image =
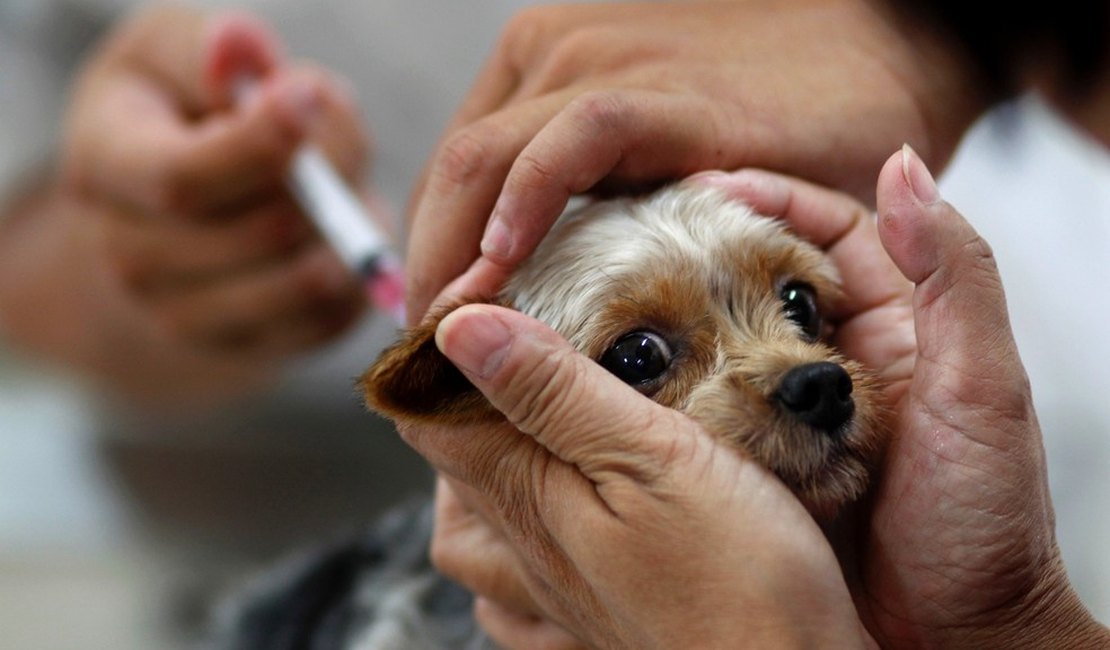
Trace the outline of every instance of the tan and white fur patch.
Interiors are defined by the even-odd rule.
[[[864,492],[885,440],[879,389],[875,377],[825,343],[831,327],[820,318],[840,298],[837,270],[822,251],[792,234],[782,222],[756,214],[745,204],[714,190],[679,183],[644,197],[600,201],[564,216],[493,302],[513,307],[550,325],[577,348],[656,401],[686,413],[714,436],[773,470],[819,520],[826,521]],[[398,421],[473,422],[500,418],[484,399],[434,347],[434,327],[450,307],[409,332],[363,375],[362,386],[368,406]]]

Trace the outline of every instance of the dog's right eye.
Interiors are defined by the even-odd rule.
[[[821,328],[821,319],[817,304],[816,293],[810,285],[799,282],[790,282],[780,290],[780,297],[783,303],[784,312],[789,320],[793,321],[801,330],[807,340],[813,341],[818,338]]]
[[[672,361],[672,353],[669,345],[660,335],[647,331],[637,331],[626,334],[619,339],[600,357],[599,364],[626,383],[638,388],[646,388],[666,371]]]

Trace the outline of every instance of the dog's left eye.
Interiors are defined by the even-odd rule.
[[[801,328],[806,338],[810,340],[816,340],[820,334],[821,322],[814,289],[809,285],[801,282],[793,282],[785,285],[781,290],[780,295],[786,316]]]
[[[645,388],[666,371],[672,361],[672,352],[667,342],[657,334],[647,331],[636,331],[624,335],[601,356],[599,364],[626,383],[638,388]]]

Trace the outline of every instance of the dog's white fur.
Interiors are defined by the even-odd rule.
[[[696,275],[704,286],[715,286],[726,292],[734,283],[743,281],[742,270],[724,268],[721,261],[733,258],[737,253],[773,244],[806,247],[788,233],[781,222],[757,215],[746,203],[729,199],[715,189],[676,186],[642,199],[625,198],[593,204],[563,217],[530,258],[513,274],[502,293],[515,308],[548,324],[581,350],[592,330],[590,317],[602,313],[614,296],[620,294],[629,283],[670,274]],[[835,282],[839,279],[835,267],[823,256],[812,255],[813,271]]]

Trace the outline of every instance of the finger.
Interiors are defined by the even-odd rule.
[[[502,52],[504,48],[504,34],[490,61],[485,64],[472,87],[443,132],[444,136],[436,145],[434,151],[440,151],[445,147],[455,132],[505,107],[506,100],[512,93],[519,82],[519,72],[516,67],[507,64],[507,59]],[[414,215],[419,202],[426,192],[428,180],[436,161],[434,157],[425,164],[413,186],[409,199],[409,208],[406,212]]]
[[[159,85],[169,89],[174,100],[188,114],[198,114],[228,104],[228,89],[223,84],[226,76],[238,70],[249,70],[265,74],[281,61],[281,45],[275,31],[258,18],[243,12],[231,12],[209,15],[182,5],[160,5],[139,10],[116,31],[106,46],[106,61],[113,65],[120,63],[155,79]]]
[[[515,14],[502,31],[491,56],[479,74],[475,83],[447,128],[448,133],[505,106],[556,92],[566,87],[571,80],[583,78],[561,62],[566,58],[561,52],[574,49],[574,42],[568,43],[567,36],[576,32],[582,26],[618,23],[633,15],[642,16],[641,8],[633,6],[624,7],[617,5],[594,6],[584,4],[578,5],[543,6],[528,7]],[[582,56],[589,62],[609,53],[592,51]],[[551,68],[562,70],[556,79],[547,71]]]
[[[603,10],[586,5],[563,5],[556,7],[535,6],[527,8],[517,13],[502,31],[492,54],[481,70],[474,84],[444,131],[446,138],[437,145],[436,150],[442,149],[454,133],[478,120],[512,105],[536,99],[545,94],[565,94],[566,81],[575,78],[569,70],[560,75],[560,81],[551,79],[543,72],[537,72],[543,60],[553,55],[558,59],[559,55],[551,52],[557,42],[563,42],[563,37],[577,26],[583,24],[594,25],[601,19],[612,21],[616,12],[618,21],[625,15],[619,6],[607,5]],[[410,198],[411,214],[424,194],[433,167],[429,162],[422,171]],[[521,92],[521,83],[531,80],[529,91]],[[630,6],[631,12],[639,10]]]
[[[366,308],[365,299],[357,286],[351,285],[349,290],[336,296],[309,303],[305,309],[294,312],[283,319],[276,319],[262,324],[248,343],[237,350],[241,359],[260,360],[285,357],[294,353],[308,351],[334,339],[354,325]]]
[[[731,197],[744,201],[760,214],[782,218],[800,236],[828,252],[838,266],[846,292],[845,300],[839,307],[843,315],[853,315],[905,296],[910,288],[883,251],[871,212],[861,203],[848,194],[770,171],[750,168],[729,173],[709,172],[698,174],[684,181],[695,185],[719,188]]]
[[[360,188],[366,185],[368,178],[368,169],[374,146],[371,132],[360,116],[351,82],[335,73],[313,66],[303,66],[303,74],[318,79],[321,90],[321,115],[313,122],[310,137],[313,142],[320,147],[330,162],[352,187]]]
[[[174,141],[175,146],[162,154],[163,165],[153,168],[155,186],[163,192],[157,207],[168,208],[168,212],[202,218],[215,209],[230,207],[251,199],[283,191],[286,171],[294,151],[321,120],[325,112],[325,78],[310,71],[298,69],[275,75],[262,84],[254,95],[247,100],[241,110],[215,115],[195,126],[185,125]]]
[[[240,110],[218,114],[200,122],[185,122],[150,79],[122,72],[100,82],[76,110],[77,119],[71,139],[72,156],[67,165],[70,178],[81,189],[146,213],[189,217],[206,216],[211,211],[280,189],[287,161],[321,111],[321,91],[318,80],[292,75],[280,76],[265,84],[257,95]]]
[[[207,284],[153,297],[152,308],[166,329],[180,338],[218,349],[247,348],[266,340],[268,331],[289,325],[301,330],[304,321],[313,322],[314,316],[331,316],[321,308],[330,303],[359,295],[357,287],[339,260],[322,244],[317,244],[285,262]]]
[[[588,479],[599,482],[616,475],[626,474],[646,483],[663,474],[676,445],[690,429],[677,413],[653,403],[579,353],[549,327],[518,312],[489,305],[467,305],[449,314],[438,326],[435,344],[516,428],[528,434],[561,460],[578,468]]]
[[[447,283],[466,269],[479,255],[478,245],[489,213],[513,160],[534,136],[568,100],[570,96],[554,95],[536,101],[523,103],[477,121],[453,132],[433,155],[423,193],[418,199],[413,212],[407,263],[409,322],[418,322],[433,299]]]
[[[912,371],[916,347],[909,304],[912,288],[891,261],[880,243],[874,218],[864,206],[849,195],[804,181],[764,170],[744,169],[732,173],[708,172],[695,175],[684,182],[721,189],[732,197],[747,202],[758,213],[782,218],[799,235],[827,251],[840,272],[844,293],[828,316],[836,324],[833,341],[845,354],[879,371],[887,382],[888,397],[896,401],[903,394]]]
[[[417,322],[436,293],[465,270],[480,253],[492,262],[509,271],[532,250],[564,208],[570,196],[588,190],[604,179],[608,184],[647,183],[686,175],[703,166],[715,166],[723,152],[718,146],[721,120],[717,106],[691,98],[636,91],[582,93],[576,89],[569,89],[513,107],[457,132],[441,151],[415,215],[408,268],[410,281],[410,321]]]
[[[753,168],[745,168],[733,172],[715,171],[700,172],[684,180],[683,184],[716,188],[731,198],[746,202],[757,213],[784,219],[796,233],[820,248],[831,249],[848,234],[866,213],[863,205],[847,194],[775,172]]]
[[[227,108],[232,106],[236,99],[237,85],[244,79],[262,79],[276,68],[283,58],[280,44],[273,29],[256,16],[241,12],[226,12],[211,17],[206,23],[202,55],[204,59],[202,74],[202,86],[208,99],[207,104],[213,108]]]
[[[475,601],[474,612],[477,622],[501,648],[508,650],[573,650],[587,647],[562,627],[546,619],[520,613],[488,599],[480,597]]]
[[[186,222],[179,220],[152,220],[140,215],[129,218],[112,218],[108,222],[112,230],[108,240],[117,269],[129,284],[140,291],[161,291],[177,289],[185,285],[211,281],[219,276],[239,273],[289,256],[316,233],[290,199],[276,201],[231,219],[206,222]]]
[[[541,612],[525,586],[525,573],[500,524],[500,518],[493,506],[481,493],[462,483],[440,476],[437,482],[435,505],[435,522],[431,547],[432,562],[440,571],[474,593],[511,607],[517,611],[535,613]]]
[[[719,134],[724,132],[725,123],[718,107],[697,98],[644,91],[593,91],[578,96],[543,128],[514,161],[481,242],[483,256],[498,264],[512,268],[531,253],[572,196],[590,189],[603,180],[609,183],[643,183],[687,175],[705,166],[718,167],[723,160]]]
[[[956,210],[940,198],[934,181],[921,159],[907,146],[888,160],[879,176],[877,194],[879,205],[880,235],[895,264],[914,285],[914,315],[923,385],[935,401],[957,408],[973,407],[980,417],[989,412],[1006,420],[1029,418],[1028,382],[1020,361],[1009,323],[1002,284],[991,248]],[[985,427],[982,431],[1000,433],[1001,437],[987,442],[1004,446],[1007,427]]]
[[[195,128],[185,130],[180,150],[167,156],[167,168],[163,170],[164,203],[173,211],[202,216],[213,210],[284,191],[290,160],[300,145],[310,136],[321,145],[328,157],[347,178],[361,185],[368,151],[368,137],[361,125],[349,92],[338,77],[313,66],[300,66],[274,74],[260,85],[240,110],[213,116]]]

